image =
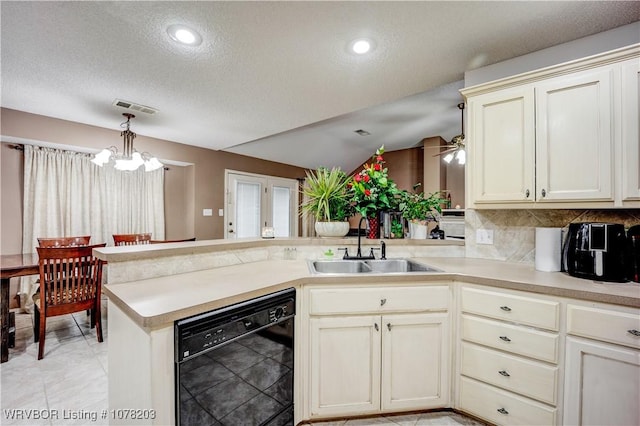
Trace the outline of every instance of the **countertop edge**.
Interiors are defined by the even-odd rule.
[[[298,289],[304,285],[348,285],[369,284],[373,285],[411,283],[416,284],[445,281],[449,284],[459,282],[534,293],[558,297],[578,299],[584,301],[610,304],[640,309],[640,285],[638,289],[638,298],[619,294],[611,294],[583,289],[562,287],[518,280],[514,280],[457,272],[395,274],[355,275],[343,274],[322,275],[292,272],[292,276],[277,282],[273,281],[263,284],[258,283],[250,288],[218,298],[208,300],[189,307],[169,311],[161,314],[144,316],[117,294],[120,286],[125,286],[130,283],[108,284],[104,285],[104,293],[140,327],[151,330],[165,327],[177,320],[291,287]],[[239,267],[235,265],[224,268],[228,274],[233,271],[229,268]],[[143,286],[156,279],[144,280]]]

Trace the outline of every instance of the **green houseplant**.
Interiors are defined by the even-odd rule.
[[[417,184],[413,186],[414,192],[402,191],[399,205],[402,216],[409,221],[409,225],[411,238],[426,238],[427,222],[431,221],[435,221],[442,210],[442,204],[446,203],[446,199],[442,198],[440,192],[435,192],[430,194],[418,193],[414,191],[421,185]]]
[[[349,229],[349,224],[346,220],[353,214],[353,209],[350,203],[350,196],[347,186],[350,178],[339,168],[335,167],[331,169],[321,167],[313,171],[306,171],[306,178],[302,191],[304,201],[301,207],[301,213],[308,215],[316,220],[315,229],[318,236],[343,236],[347,234]]]

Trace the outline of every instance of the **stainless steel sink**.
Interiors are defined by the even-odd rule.
[[[414,272],[442,272],[442,271],[433,267],[410,260],[406,259],[389,259],[385,260],[368,260],[364,262],[371,268],[372,272],[387,273]]]
[[[349,274],[372,273],[400,273],[423,272],[443,272],[440,270],[424,264],[407,259],[388,259],[386,260],[324,260],[308,261],[310,272],[316,274]]]

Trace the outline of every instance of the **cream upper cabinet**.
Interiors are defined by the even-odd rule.
[[[594,200],[613,201],[612,174],[613,145],[612,116],[613,103],[612,82],[613,68],[608,66],[597,70],[575,73],[569,76],[558,77],[535,86],[536,110],[536,200],[541,202],[552,201],[585,201]]]
[[[638,121],[640,44],[603,54],[467,88],[461,90],[468,103],[469,125],[467,136],[468,159],[466,171],[467,205],[476,208],[600,208],[640,206],[640,158]]]
[[[640,79],[640,59],[635,58],[624,62],[621,67],[622,73],[621,77],[622,93],[621,135],[622,151],[622,195],[623,201],[627,201],[640,200]]]
[[[508,202],[512,201],[529,202],[534,201],[535,153],[534,128],[534,91],[532,87],[519,87],[512,89],[482,95],[469,99],[470,125],[468,132],[472,141],[469,145],[470,151],[469,156],[473,163],[473,184],[476,202]]]

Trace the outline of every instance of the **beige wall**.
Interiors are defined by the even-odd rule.
[[[170,165],[166,175],[165,191],[166,203],[166,239],[173,239],[193,237],[200,239],[210,239],[223,238],[223,218],[217,215],[217,210],[224,207],[224,170],[228,169],[291,178],[304,177],[304,169],[280,163],[261,160],[241,155],[206,149],[138,135],[133,144],[138,151],[148,151],[162,159],[178,161],[193,164],[187,167]],[[119,129],[108,129],[2,108],[0,114],[2,135],[98,150],[113,145],[122,148],[122,140]],[[2,169],[0,193],[2,209],[2,216],[0,233],[2,242],[1,248],[3,253],[20,251],[22,230],[22,152],[10,149],[7,143],[2,143],[0,152]],[[201,215],[204,208],[212,208],[215,215],[206,217]]]

